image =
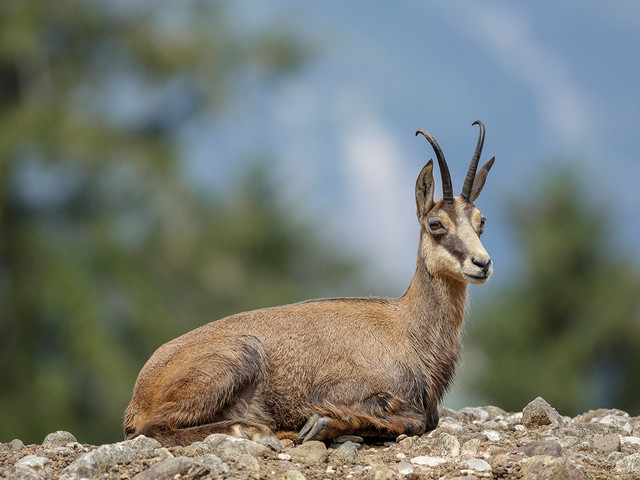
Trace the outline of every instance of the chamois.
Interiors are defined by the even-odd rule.
[[[485,125],[478,120],[479,137],[460,196],[454,197],[448,167],[440,147],[429,131],[418,130],[431,144],[438,160],[443,186],[443,199],[434,202],[433,159],[424,166],[416,181],[415,194],[420,232],[416,270],[409,287],[399,299],[357,298],[320,299],[237,314],[206,324],[160,346],[141,369],[123,422],[126,439],[143,434],[168,445],[186,445],[217,432],[251,439],[280,450],[279,438],[325,441],[347,433],[370,437],[394,438],[400,434],[417,435],[436,428],[439,420],[437,407],[451,381],[457,361],[468,283],[485,284],[494,270],[491,259],[480,240],[486,218],[475,205],[495,157],[477,171],[484,140]]]

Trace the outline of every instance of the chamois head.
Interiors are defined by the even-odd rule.
[[[490,160],[477,172],[477,168],[484,141],[484,124],[479,120],[472,124],[479,125],[480,130],[478,142],[467,173],[461,195],[454,197],[450,175],[445,158],[439,145],[430,133],[422,129],[415,132],[425,136],[434,149],[439,164],[443,186],[443,199],[434,202],[433,160],[429,161],[419,174],[416,184],[417,215],[421,228],[421,257],[430,273],[434,275],[443,275],[466,283],[482,284],[488,280],[493,270],[491,258],[480,241],[485,222],[484,216],[474,204],[482,190],[488,173],[494,163],[495,157]]]

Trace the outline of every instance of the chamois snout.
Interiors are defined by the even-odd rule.
[[[465,261],[463,267],[463,273],[470,283],[478,284],[482,284],[487,282],[493,271],[493,263],[490,257],[487,254],[486,256],[476,257],[472,256]]]

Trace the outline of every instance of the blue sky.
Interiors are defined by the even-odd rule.
[[[383,285],[376,294],[399,295],[408,284],[414,269],[418,234],[413,193],[415,179],[423,164],[434,155],[425,139],[413,137],[419,127],[433,132],[445,152],[458,194],[477,139],[477,128],[470,124],[480,118],[488,127],[482,162],[495,155],[497,159],[484,192],[477,202],[490,221],[483,240],[495,261],[495,282],[506,282],[518,267],[518,249],[504,222],[504,205],[513,199],[535,193],[533,179],[540,170],[552,171],[567,162],[583,167],[589,196],[606,206],[593,213],[615,221],[615,241],[636,260],[640,260],[639,194],[640,166],[640,3],[635,0],[599,2],[589,0],[553,2],[458,1],[337,2],[239,0],[233,4],[237,28],[250,31],[275,22],[284,22],[318,47],[314,59],[299,73],[281,83],[251,89],[251,83],[238,85],[240,104],[225,116],[184,134],[188,176],[202,187],[232,175],[229,158],[241,158],[266,152],[278,160],[274,167],[285,197],[300,206],[301,213],[322,220],[327,235],[360,254]],[[481,295],[486,286],[471,293]]]

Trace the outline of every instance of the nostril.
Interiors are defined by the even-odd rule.
[[[473,258],[471,259],[472,263],[479,267],[483,269],[484,273],[488,270],[489,266],[491,263],[491,259],[484,260]]]

